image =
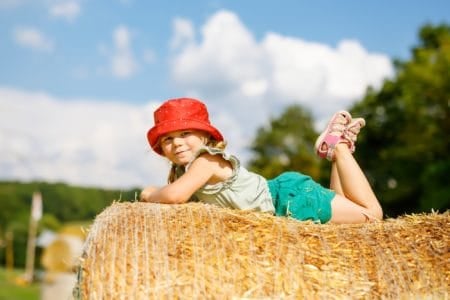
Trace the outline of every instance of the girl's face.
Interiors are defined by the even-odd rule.
[[[183,166],[187,164],[191,161],[198,150],[207,143],[209,135],[205,132],[197,130],[181,130],[171,132],[162,136],[159,141],[162,152],[172,163]]]

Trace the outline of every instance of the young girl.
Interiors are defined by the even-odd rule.
[[[330,189],[325,188],[312,180],[309,176],[296,172],[286,172],[273,179],[268,180],[257,174],[249,171],[242,166],[237,158],[224,152],[225,144],[222,134],[210,124],[208,112],[206,106],[198,100],[190,98],[181,98],[165,101],[154,113],[154,126],[148,131],[147,136],[150,145],[155,152],[167,158],[172,164],[167,185],[161,188],[147,187],[141,192],[140,201],[173,204],[178,204],[190,201],[198,201],[229,208],[266,212],[282,216],[288,216],[301,220],[311,220],[322,223],[358,223],[373,220],[382,219],[382,209],[365,176],[353,156],[357,135],[366,122],[361,118],[352,119],[349,113],[345,111],[337,112],[330,120],[325,130],[318,138],[315,145],[317,153],[320,157],[330,160],[332,164]]]

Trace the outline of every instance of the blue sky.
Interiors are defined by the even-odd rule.
[[[426,23],[450,23],[450,1],[384,1],[253,1],[155,1],[119,0],[102,1],[70,0],[0,0],[0,152],[0,179],[65,181],[73,184],[129,187],[164,182],[164,176],[154,171],[166,167],[167,163],[148,149],[144,135],[152,123],[152,112],[164,99],[186,95],[198,97],[209,105],[212,120],[228,139],[231,151],[241,156],[244,162],[248,156],[247,147],[256,130],[287,105],[294,103],[302,104],[314,114],[318,130],[335,110],[347,107],[362,96],[367,86],[379,87],[384,79],[394,76],[392,58],[408,59],[411,47],[416,46],[419,27]]]

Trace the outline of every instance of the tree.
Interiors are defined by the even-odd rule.
[[[314,129],[311,114],[299,105],[294,105],[289,107],[277,118],[271,120],[269,126],[258,129],[257,135],[252,144],[251,149],[255,154],[254,159],[249,162],[249,169],[258,173],[268,178],[272,178],[280,174],[284,171],[298,170],[313,177],[318,177],[320,173],[320,164],[319,160],[315,155],[314,146],[314,142],[317,137],[317,133]]]
[[[369,125],[362,132],[358,142],[356,155],[374,184],[375,190],[386,212],[393,216],[405,213],[428,211],[432,209],[445,210],[450,207],[450,189],[448,178],[450,170],[450,157],[448,152],[450,140],[450,27],[446,25],[433,26],[425,25],[420,31],[420,44],[412,50],[412,60],[404,62],[396,61],[397,75],[393,80],[386,81],[380,91],[368,90],[365,98],[351,109],[352,114],[364,116]]]

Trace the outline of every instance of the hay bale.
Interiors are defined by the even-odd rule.
[[[53,241],[48,246],[44,248],[41,258],[41,264],[45,270],[43,274],[41,285],[41,300],[51,300],[70,299],[71,294],[77,279],[75,272],[78,265],[80,256],[83,251],[83,246],[86,235],[83,227],[78,225],[65,225],[58,233]]]
[[[449,226],[450,212],[406,216],[374,223],[351,225],[321,225],[258,213],[224,209],[202,204],[167,205],[143,203],[114,203],[98,215],[88,235],[80,267],[78,285],[75,291],[79,299],[196,299],[213,298],[228,299],[295,298],[408,299],[413,298],[448,299],[450,278],[449,261]]]
[[[81,254],[83,249],[83,245],[84,241],[77,236],[72,235],[63,233],[57,235],[56,239],[45,248],[44,248],[41,260],[42,265],[48,273],[59,272],[72,272],[78,264],[78,260]]]

